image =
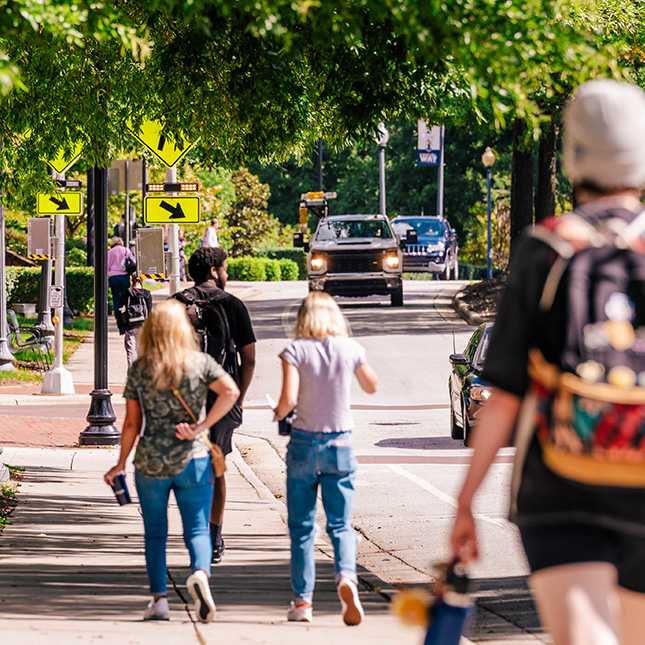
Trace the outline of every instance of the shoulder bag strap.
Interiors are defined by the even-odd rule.
[[[203,430],[200,434],[205,441],[210,453],[212,464],[215,471],[215,476],[218,478],[222,476],[226,470],[224,455],[220,447],[212,443],[205,430]],[[174,386],[171,391],[180,402],[190,416],[194,423],[198,422],[193,412],[189,407],[180,393]]]

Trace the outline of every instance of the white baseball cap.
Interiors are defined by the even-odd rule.
[[[588,81],[580,86],[564,111],[563,160],[564,172],[575,185],[586,181],[602,189],[639,188],[645,184],[645,93],[636,85],[607,79]]]

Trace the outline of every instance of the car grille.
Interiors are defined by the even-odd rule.
[[[327,254],[327,269],[329,273],[334,273],[338,274],[347,273],[361,273],[382,272],[382,251],[368,253],[364,252],[357,253],[355,252],[336,252]]]
[[[407,244],[404,250],[404,254],[409,255],[426,255],[430,253],[429,247],[427,245],[415,244],[417,245],[411,244],[413,245]]]

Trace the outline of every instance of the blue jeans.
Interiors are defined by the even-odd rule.
[[[112,297],[113,309],[113,313],[115,316],[119,305],[121,297],[125,291],[127,291],[130,287],[130,277],[127,275],[115,275],[108,278],[108,282]]]
[[[293,428],[287,452],[287,495],[288,523],[291,539],[291,582],[297,602],[312,602],[315,583],[315,567],[314,546],[317,493],[320,486],[322,500],[327,520],[327,532],[331,539],[334,551],[336,579],[346,577],[356,580],[356,537],[351,523],[353,503],[355,494],[354,485],[356,466],[351,432],[317,433],[304,432]]]
[[[167,513],[170,491],[173,490],[182,519],[184,542],[189,552],[191,571],[201,569],[210,576],[212,548],[208,522],[213,494],[213,483],[210,456],[191,460],[184,470],[172,478],[149,478],[135,471],[135,481],[144,522],[146,566],[150,585],[150,592],[155,595],[165,594],[167,576],[166,549],[168,533],[168,517]]]

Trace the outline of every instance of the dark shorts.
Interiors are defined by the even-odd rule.
[[[645,594],[645,544],[643,537],[595,525],[571,523],[559,525],[521,526],[520,531],[525,551],[532,571],[563,565],[585,562],[607,562],[615,566],[618,572],[618,582],[622,588]]]
[[[225,456],[232,452],[232,438],[234,430],[242,424],[242,409],[236,404],[230,412],[223,418],[211,427],[210,432],[210,436],[211,442],[219,446]]]

